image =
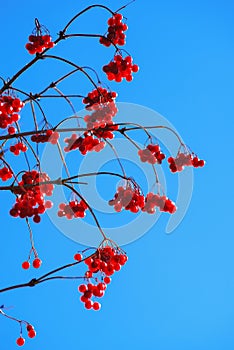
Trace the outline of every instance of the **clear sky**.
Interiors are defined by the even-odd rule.
[[[98,350],[108,347],[112,349],[183,350],[230,350],[234,348],[234,311],[233,244],[233,163],[232,159],[233,147],[234,68],[233,25],[234,5],[232,1],[185,0],[143,1],[138,0],[122,11],[128,19],[127,48],[141,68],[132,83],[108,84],[119,93],[118,101],[138,104],[158,112],[171,122],[189,146],[207,162],[205,168],[194,171],[194,186],[191,204],[181,224],[169,235],[165,233],[168,215],[162,215],[156,225],[143,237],[124,247],[130,259],[121,271],[115,275],[102,302],[102,310],[98,312],[84,310],[77,291],[77,281],[52,281],[33,288],[21,289],[1,295],[0,304],[14,307],[7,311],[12,315],[34,323],[38,336],[25,344],[24,349],[45,350],[67,348],[71,350],[94,348]],[[49,270],[72,261],[73,254],[83,247],[61,234],[45,214],[40,225],[33,225],[37,248],[43,261],[40,271],[23,271],[20,266],[29,251],[28,233],[24,222],[9,217],[8,212],[13,200],[10,194],[1,193],[0,209],[1,231],[1,259],[0,270],[1,286],[24,282]],[[1,40],[0,75],[6,78],[11,76],[30,59],[24,46],[34,26],[34,17],[49,28],[53,38],[73,15],[84,7],[93,3],[89,1],[44,1],[37,2],[12,0],[1,4]],[[110,60],[113,50],[99,47],[95,39],[79,39],[65,42],[53,52],[77,60],[80,65],[91,65],[97,69]],[[17,86],[30,91],[35,91],[63,71],[62,65],[42,62],[17,82]],[[93,10],[73,26],[73,31],[104,33],[109,15],[100,10]],[[0,350],[12,350],[16,348],[15,341],[18,335],[18,325],[0,317]],[[86,93],[90,87],[84,78],[63,86],[71,92]],[[177,182],[166,170],[168,193],[175,199]],[[61,109],[58,103],[48,106],[49,114],[60,118]],[[115,10],[126,3],[103,0],[103,4]],[[68,116],[70,111],[66,105],[62,115]],[[79,275],[79,269],[72,269],[71,274]],[[75,101],[77,110],[82,108],[81,103]],[[25,130],[31,126],[24,121]],[[104,191],[100,194],[106,198],[108,193]],[[135,172],[134,164],[129,170]],[[103,225],[107,224],[103,215]]]

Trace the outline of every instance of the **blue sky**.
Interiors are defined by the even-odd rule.
[[[123,11],[128,20],[127,48],[141,68],[132,83],[108,84],[119,93],[118,101],[139,104],[157,111],[173,124],[192,149],[207,161],[206,167],[195,171],[193,197],[188,211],[180,226],[170,235],[165,234],[168,215],[162,215],[156,225],[143,237],[124,247],[129,257],[128,263],[114,278],[102,302],[102,310],[98,312],[85,311],[79,300],[76,281],[54,281],[31,288],[1,294],[0,304],[15,307],[7,311],[13,315],[28,320],[34,324],[38,334],[36,339],[26,342],[24,349],[62,349],[67,348],[71,350],[94,347],[99,350],[106,346],[116,349],[178,350],[233,349],[234,345],[233,325],[234,321],[233,236],[232,212],[233,192],[232,181],[233,119],[234,58],[233,37],[234,31],[233,18],[234,4],[230,1],[148,1],[137,1]],[[74,253],[82,247],[61,234],[45,215],[40,225],[33,225],[37,247],[44,264],[39,271],[22,271],[21,264],[30,250],[25,223],[7,216],[13,200],[10,194],[1,193],[0,216],[2,230],[0,275],[2,287],[26,281],[51,269],[71,261]],[[35,16],[49,28],[52,35],[58,32],[73,15],[92,2],[86,1],[60,3],[56,1],[33,3],[27,0],[20,3],[13,1],[1,5],[2,48],[0,61],[1,75],[6,78],[11,76],[30,59],[24,46],[34,25],[33,20]],[[95,39],[81,39],[62,43],[55,53],[77,60],[80,65],[92,65],[97,69],[110,60],[112,51],[99,46]],[[48,70],[54,79],[64,68],[49,62],[46,66],[43,62],[17,82],[18,86],[29,91],[38,89],[48,81]],[[100,10],[93,10],[73,26],[74,31],[105,32],[105,25],[108,15]],[[15,340],[18,335],[18,325],[1,317],[0,322],[0,349],[16,349]],[[84,78],[64,84],[65,91],[87,92],[90,87]],[[167,172],[167,186],[171,196],[175,195],[176,179]],[[47,112],[59,119],[60,105],[51,103]],[[117,2],[113,8],[111,0],[102,3],[115,9],[122,6],[125,2]],[[71,112],[65,105],[63,112],[66,116]],[[75,101],[77,110],[81,108],[80,102]],[[25,128],[30,127],[30,122],[24,121]],[[71,274],[79,274],[79,270],[72,270]]]

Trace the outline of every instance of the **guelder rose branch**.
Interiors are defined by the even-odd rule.
[[[116,104],[117,93],[106,87],[106,83],[101,83],[100,74],[104,75],[107,80],[119,83],[123,81],[131,82],[139,68],[129,53],[125,50],[127,25],[123,15],[99,4],[87,7],[74,16],[59,33],[54,41],[47,28],[35,18],[35,28],[28,38],[25,48],[33,58],[8,80],[1,78],[3,85],[0,91],[0,128],[3,133],[0,138],[0,191],[12,197],[12,205],[9,209],[9,215],[17,220],[24,219],[29,232],[30,250],[22,265],[23,271],[32,267],[38,270],[43,262],[35,247],[32,225],[41,223],[44,213],[55,205],[59,220],[78,220],[83,220],[89,211],[100,234],[100,243],[98,247],[92,247],[74,253],[74,262],[54,269],[40,277],[21,284],[13,285],[0,289],[0,293],[27,287],[33,287],[41,283],[56,279],[64,280],[74,279],[81,280],[78,290],[81,294],[80,299],[86,309],[98,310],[102,307],[99,301],[104,295],[114,273],[120,271],[127,261],[127,255],[119,246],[108,237],[108,233],[104,232],[95,211],[89,203],[88,199],[82,196],[77,185],[89,185],[89,177],[98,176],[114,177],[121,182],[107,203],[117,212],[126,211],[133,213],[145,212],[152,216],[158,211],[174,214],[177,209],[176,204],[165,194],[161,185],[156,166],[166,164],[172,173],[180,172],[186,167],[203,167],[205,163],[185,145],[178,134],[171,128],[163,125],[147,126],[126,121],[116,123],[114,119],[119,111]],[[78,40],[80,36],[98,40],[103,49],[114,47],[114,53],[111,60],[103,64],[101,73],[97,73],[92,67],[81,66],[77,63],[56,54],[56,46],[67,40]],[[155,190],[148,193],[142,192],[142,185],[135,180],[133,174],[128,174],[112,141],[116,136],[123,138],[132,144],[141,162],[149,165],[153,171]],[[92,172],[81,174],[70,174],[70,163],[65,161],[65,155],[69,153],[77,161],[91,152],[100,153],[106,147],[110,146],[123,174],[108,171]],[[44,84],[41,91],[32,94],[33,87],[29,86],[26,92],[15,85],[18,78],[29,71],[40,60],[45,66],[50,59],[56,64],[63,64],[69,68],[69,72],[61,74],[49,84]],[[103,29],[104,34],[76,33],[75,26],[80,16],[93,9],[105,10],[111,15]],[[55,148],[61,161],[61,166],[66,172],[66,177],[53,179],[42,168],[40,157],[44,145],[50,144]],[[161,144],[155,141],[151,133],[151,129],[165,129],[177,138],[179,145],[174,157],[166,155]],[[36,332],[32,324],[7,314],[3,304],[0,309],[2,316],[19,324],[19,336],[16,340],[17,346],[23,346],[25,342],[24,333],[26,332],[29,338],[35,338]],[[75,115],[65,119],[61,109],[59,119],[51,121],[43,101],[57,102],[59,99],[69,105]],[[77,72],[81,73],[91,86],[90,91],[77,91],[76,84],[73,92],[67,93],[57,86],[68,78],[75,77]],[[63,186],[66,191],[67,198],[65,202],[56,204],[51,201],[55,186]],[[56,275],[61,271],[80,266],[81,263],[87,267],[83,276],[68,276]],[[74,99],[82,104],[86,112],[84,118],[75,114]],[[134,130],[141,131],[146,145],[142,148],[134,139]],[[72,120],[77,122],[77,127],[67,128],[65,123]],[[27,115],[27,130],[23,127],[25,121]],[[72,33],[68,33],[70,26],[74,26]],[[19,158],[21,162],[14,162],[15,157]],[[68,134],[63,140],[64,133]],[[86,182],[81,182],[84,177]]]

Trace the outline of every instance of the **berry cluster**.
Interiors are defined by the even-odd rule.
[[[87,129],[90,130],[97,127],[106,125],[108,123],[112,123],[112,118],[116,115],[118,111],[116,105],[114,101],[111,102],[103,104],[94,104],[92,108],[94,109],[90,115],[85,115],[84,120],[87,124]]]
[[[11,170],[10,170],[6,167],[5,166],[2,168],[0,168],[0,177],[2,181],[6,181],[12,178],[13,174],[12,174]]]
[[[155,212],[155,207],[157,207],[163,212],[167,212],[171,214],[172,214],[176,211],[176,207],[174,202],[173,202],[165,196],[161,196],[157,194],[153,194],[151,191],[150,193],[148,193],[145,199],[145,204],[143,208],[142,207],[142,211],[146,212],[150,214],[154,214]]]
[[[98,139],[93,138],[93,136],[88,134],[89,133],[85,132],[83,137],[78,137],[76,134],[72,134],[71,138],[66,138],[64,141],[68,144],[64,149],[65,152],[67,152],[78,149],[81,153],[83,155],[90,151],[94,151],[98,152],[102,150],[105,146],[105,142],[101,141]]]
[[[165,154],[164,154],[160,151],[160,147],[161,146],[157,145],[149,144],[146,149],[138,151],[138,155],[139,155],[142,162],[147,162],[151,164],[155,164],[156,163],[161,164],[163,159],[165,158]]]
[[[36,331],[35,331],[33,326],[29,324],[27,324],[26,328],[28,333],[28,337],[30,338],[34,338],[36,335]],[[25,343],[25,339],[21,336],[16,340],[16,344],[19,346],[23,346]]]
[[[10,215],[14,217],[26,218],[27,217],[33,217],[33,221],[36,223],[39,223],[41,219],[40,214],[42,214],[48,209],[52,207],[51,201],[45,201],[45,196],[51,196],[54,188],[53,184],[44,183],[42,182],[47,182],[50,180],[47,174],[37,172],[36,170],[32,170],[24,173],[17,189],[14,189],[14,193],[17,194],[16,202],[13,207],[10,211]],[[40,185],[37,184],[40,183]]]
[[[106,37],[101,37],[100,39],[100,43],[107,47],[109,47],[113,42],[113,44],[122,46],[125,45],[125,40],[126,34],[125,36],[124,30],[125,32],[128,28],[126,24],[122,23],[123,17],[121,14],[117,13],[112,17],[108,19],[108,33]]]
[[[5,96],[0,96],[0,128],[3,129],[7,128],[10,125],[18,121],[20,117],[18,113],[20,112],[24,105],[24,104],[19,98],[15,98],[11,96],[7,95],[3,95]],[[9,127],[8,131],[11,135],[15,133],[15,128],[11,126],[12,127]]]
[[[109,139],[107,138],[112,139],[114,138],[114,131],[118,130],[118,125],[117,125],[113,123],[111,124],[107,124],[103,127],[99,127],[92,130],[92,134],[96,136],[98,138]]]
[[[85,212],[88,208],[88,207],[84,201],[82,199],[79,203],[76,199],[75,201],[70,201],[69,204],[61,203],[59,206],[58,216],[60,217],[64,217],[64,215],[67,219],[78,218],[84,218],[86,214]]]
[[[34,257],[36,258],[34,259],[32,264],[34,268],[38,269],[41,265],[42,263],[41,259],[38,258],[38,257]],[[22,264],[22,268],[26,270],[30,268],[30,263],[27,259],[27,261],[24,261]]]
[[[31,141],[37,143],[41,143],[50,142],[52,144],[57,144],[57,142],[59,138],[59,133],[52,130],[48,130],[43,134],[36,134],[32,136],[31,137]]]
[[[121,55],[115,55],[114,60],[115,61],[110,61],[108,65],[103,66],[103,70],[107,75],[108,80],[114,80],[117,82],[121,82],[124,78],[129,82],[133,80],[132,73],[137,73],[139,69],[138,65],[132,63],[132,57],[127,55],[124,59]]]
[[[29,42],[25,45],[26,48],[30,54],[42,53],[45,49],[53,48],[54,46],[54,44],[50,35],[46,34],[47,35],[30,35],[28,38]]]
[[[91,278],[95,274],[100,273],[102,277],[102,281],[95,285],[91,283],[85,284],[81,284],[78,289],[83,294],[80,299],[84,304],[86,309],[90,309],[99,310],[101,306],[98,302],[94,302],[90,299],[93,297],[97,297],[99,298],[103,297],[108,284],[111,282],[111,278],[109,276],[113,275],[115,272],[120,270],[122,266],[126,263],[128,259],[125,253],[124,253],[117,247],[113,247],[106,245],[108,246],[98,248],[95,254],[88,258],[84,260],[85,264],[88,266],[88,270],[85,275]],[[97,280],[97,278],[94,279]]]
[[[87,96],[83,99],[83,103],[86,104],[85,108],[88,109],[95,109],[99,107],[95,106],[96,105],[105,104],[109,102],[113,102],[116,97],[117,97],[117,93],[115,92],[111,92],[104,88],[99,87],[99,88],[94,90],[91,92],[89,92]]]
[[[177,158],[169,157],[168,159],[169,167],[171,171],[173,173],[182,171],[184,168],[184,166],[192,166],[196,168],[198,167],[202,167],[205,165],[205,161],[204,160],[200,160],[197,156],[194,156],[190,154],[178,153],[179,154],[175,157]]]
[[[20,152],[26,152],[28,148],[27,147],[26,145],[21,142],[19,142],[14,145],[10,146],[10,152],[12,152],[15,156],[16,154],[16,156],[20,154]]]
[[[145,202],[144,197],[140,192],[141,191],[137,188],[132,188],[131,185],[127,185],[126,188],[122,187],[118,187],[117,191],[114,196],[114,199],[113,199],[109,201],[109,205],[114,206],[115,211],[120,212],[123,208],[130,211],[134,213],[136,213],[141,209],[144,207]]]

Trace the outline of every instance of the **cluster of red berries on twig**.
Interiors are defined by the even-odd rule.
[[[3,129],[7,128],[10,125],[8,132],[13,135],[15,132],[15,128],[12,126],[10,126],[12,124],[20,119],[20,117],[18,113],[20,112],[24,105],[24,104],[19,98],[15,98],[9,95],[2,95],[4,96],[0,96],[0,128]]]
[[[155,164],[156,163],[161,164],[163,159],[165,159],[165,154],[162,153],[160,149],[160,146],[158,145],[149,144],[146,149],[140,150],[138,151],[138,155],[139,155],[142,162],[147,162],[151,164]]]
[[[115,194],[113,199],[109,201],[109,205],[114,206],[114,208],[116,212],[120,212],[123,208],[130,211],[134,213],[136,213],[141,209],[144,207],[144,195],[141,194],[139,189],[134,187],[129,184],[126,187],[120,186]]]
[[[81,284],[78,289],[83,295],[79,299],[83,302],[86,309],[90,309],[99,310],[101,306],[98,302],[91,300],[92,297],[100,298],[104,296],[107,286],[111,281],[110,276],[114,274],[115,272],[120,270],[122,266],[126,263],[128,259],[126,255],[119,247],[106,245],[108,246],[100,246],[95,253],[90,257],[84,260],[85,264],[88,266],[88,270],[85,275],[89,278],[95,278],[97,284],[88,283],[86,284]],[[101,276],[101,282],[93,276],[99,273]]]
[[[28,337],[32,339],[33,338],[36,336],[36,331],[35,331],[33,326],[29,324],[27,324],[26,328],[28,333]],[[19,346],[23,346],[25,344],[25,340],[22,336],[22,335],[16,340],[16,344]]]
[[[156,210],[156,206],[157,207],[163,212],[167,212],[171,214],[175,213],[176,209],[176,207],[175,203],[171,201],[168,197],[164,196],[165,195],[161,196],[159,194],[155,194],[151,192],[149,193],[148,193],[145,199],[145,204],[143,208],[142,209],[143,212],[146,212],[150,214],[154,214]]]
[[[25,45],[26,48],[30,54],[42,53],[45,49],[52,48],[54,47],[54,44],[50,35],[46,34],[47,35],[30,35],[28,38],[29,42]]]
[[[198,167],[202,167],[205,165],[205,161],[204,160],[200,160],[198,157],[191,154],[178,153],[178,154],[175,158],[171,157],[168,158],[169,167],[170,169],[173,173],[182,171],[184,168],[184,166],[192,166],[196,168]]]
[[[138,65],[134,64],[131,56],[127,56],[124,58],[120,55],[115,55],[114,60],[109,62],[107,65],[103,66],[103,70],[107,75],[108,80],[114,80],[117,82],[121,82],[124,78],[129,82],[133,80],[132,73],[137,73],[139,69]]]
[[[95,105],[105,104],[109,102],[113,102],[116,97],[117,97],[117,93],[115,92],[108,91],[107,89],[100,87],[98,89],[94,89],[91,93],[90,91],[87,96],[83,99],[83,103],[86,104],[85,108],[90,110],[97,108],[99,108]]]
[[[118,130],[118,125],[114,124],[106,124],[105,126],[96,128],[92,130],[92,134],[96,136],[97,138],[108,139],[113,139],[114,137],[114,131]]]
[[[37,269],[41,266],[42,262],[41,259],[37,258],[39,257],[34,257],[36,258],[33,261],[32,266]],[[22,268],[26,270],[30,268],[30,263],[27,259],[27,261],[24,261],[22,264]]]
[[[94,104],[92,107],[93,110],[91,114],[84,116],[84,120],[87,124],[87,129],[90,130],[97,127],[107,125],[105,124],[112,123],[112,118],[117,114],[118,110],[114,101],[103,104]]]
[[[128,29],[127,25],[124,23],[122,23],[123,17],[120,13],[116,13],[114,16],[108,19],[108,33],[105,38],[104,36],[100,38],[100,43],[107,47],[109,47],[113,42],[113,44],[122,46],[125,45],[125,40],[126,36],[124,32]]]
[[[42,183],[50,180],[46,173],[40,173],[35,170],[31,171],[25,172],[22,176],[22,181],[19,182],[18,188],[14,188],[14,192],[17,196],[16,198],[16,202],[10,211],[10,215],[14,217],[26,218],[27,217],[33,217],[33,220],[35,223],[39,223],[41,219],[40,215],[44,213],[48,209],[52,207],[52,201],[45,201],[45,196],[51,196],[54,188],[54,184]]]
[[[37,134],[31,136],[31,141],[37,143],[41,143],[50,142],[52,144],[57,144],[57,142],[59,138],[59,133],[55,131],[55,132],[52,130],[46,130],[46,132],[45,133]]]
[[[10,170],[5,166],[1,168],[0,169],[0,177],[2,181],[6,181],[12,178],[13,175],[11,170]]]
[[[98,152],[102,150],[105,146],[105,142],[98,140],[100,139],[95,138],[91,135],[89,133],[85,132],[83,137],[79,137],[75,134],[71,134],[73,135],[69,138],[67,138],[63,141],[68,144],[64,149],[65,152],[67,152],[78,149],[81,153],[83,155],[90,151],[94,151]]]
[[[70,201],[69,204],[61,203],[59,206],[58,216],[60,217],[64,217],[64,215],[67,219],[78,218],[84,218],[86,214],[85,212],[88,208],[87,204],[82,200],[80,202],[76,200],[74,201]]]
[[[16,156],[20,154],[20,152],[26,152],[28,148],[27,147],[24,143],[20,142],[19,142],[14,145],[10,146],[10,152],[12,152],[15,156],[16,154]]]

